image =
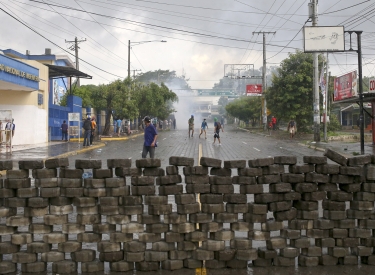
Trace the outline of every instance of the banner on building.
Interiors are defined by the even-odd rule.
[[[261,96],[262,94],[262,85],[260,84],[249,84],[251,85],[246,85],[246,95],[249,96]]]
[[[334,81],[334,96],[333,101],[338,101],[358,96],[357,79],[357,71],[354,71],[335,78]]]
[[[55,105],[59,105],[61,104],[61,100],[64,95],[65,95],[66,91],[65,87],[64,86],[63,80],[58,79],[54,79],[53,82],[53,98],[52,98],[54,106]]]

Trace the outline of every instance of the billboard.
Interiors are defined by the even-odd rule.
[[[334,95],[333,99],[334,101],[338,101],[349,98],[356,97],[358,96],[357,79],[357,71],[354,71],[335,78],[334,81]]]
[[[337,27],[332,26],[328,27],[316,26],[315,27],[305,26],[304,29],[304,52],[333,52],[344,51],[345,49],[344,30],[344,26],[335,26]]]
[[[246,85],[246,95],[249,96],[261,96],[262,94],[262,85],[260,84],[249,84],[251,85]]]

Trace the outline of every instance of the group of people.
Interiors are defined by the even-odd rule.
[[[84,136],[83,147],[88,146],[92,146],[93,141],[94,139],[96,127],[96,122],[95,118],[88,115],[86,119],[83,124],[84,134]]]
[[[221,145],[220,134],[220,129],[223,133],[224,131],[224,123],[223,118],[221,122],[220,123],[216,117],[214,119],[214,140],[213,144],[215,144],[217,139],[219,143],[219,145]],[[189,134],[189,138],[192,137],[193,137],[194,131],[194,115],[191,115],[190,119],[188,120]],[[207,139],[206,130],[208,127],[206,119],[204,118],[201,124],[201,127],[199,137],[199,139],[204,132],[205,139]],[[190,134],[191,132],[191,136]]]
[[[172,121],[171,117],[168,121],[168,119],[163,120],[155,118],[154,118],[151,120],[153,125],[155,128],[159,128],[159,130],[168,129],[176,129],[176,121],[175,117]]]

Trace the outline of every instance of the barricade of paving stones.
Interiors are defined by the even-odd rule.
[[[375,158],[369,155],[348,158],[328,149],[324,156],[304,156],[302,165],[297,165],[296,156],[278,156],[260,159],[224,161],[205,157],[200,158],[200,166],[194,166],[194,160],[186,157],[170,157],[168,166],[163,169],[159,159],[137,159],[133,168],[130,159],[107,159],[107,169],[103,169],[101,160],[76,160],[74,169],[69,167],[68,159],[52,159],[45,161],[19,161],[19,169],[13,169],[12,161],[0,161],[0,170],[7,170],[6,178],[0,180],[0,274],[13,274],[20,269],[24,274],[46,273],[49,264],[52,272],[60,274],[75,273],[91,273],[103,271],[105,262],[109,263],[110,270],[116,272],[135,270],[141,271],[191,269],[204,267],[212,269],[225,268],[246,268],[250,266],[293,266],[297,263],[302,266],[331,265],[357,265],[359,258],[362,264],[375,265],[375,216],[374,212],[375,190]],[[92,169],[93,178],[83,178],[84,169]],[[85,249],[85,244],[96,244],[96,249]],[[171,196],[178,210],[172,211]],[[327,165],[327,157],[336,163]],[[232,169],[237,169],[237,176],[232,176]],[[181,165],[185,181],[179,172]]]

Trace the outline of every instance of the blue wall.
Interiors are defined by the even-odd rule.
[[[36,90],[40,89],[39,88],[39,82],[28,79],[25,77],[23,77],[6,72],[0,69],[0,80],[27,87]],[[4,55],[0,55],[0,64],[6,66],[8,66],[15,69],[29,74],[34,75],[39,77],[39,69],[36,68],[24,63],[12,58],[8,57]]]

